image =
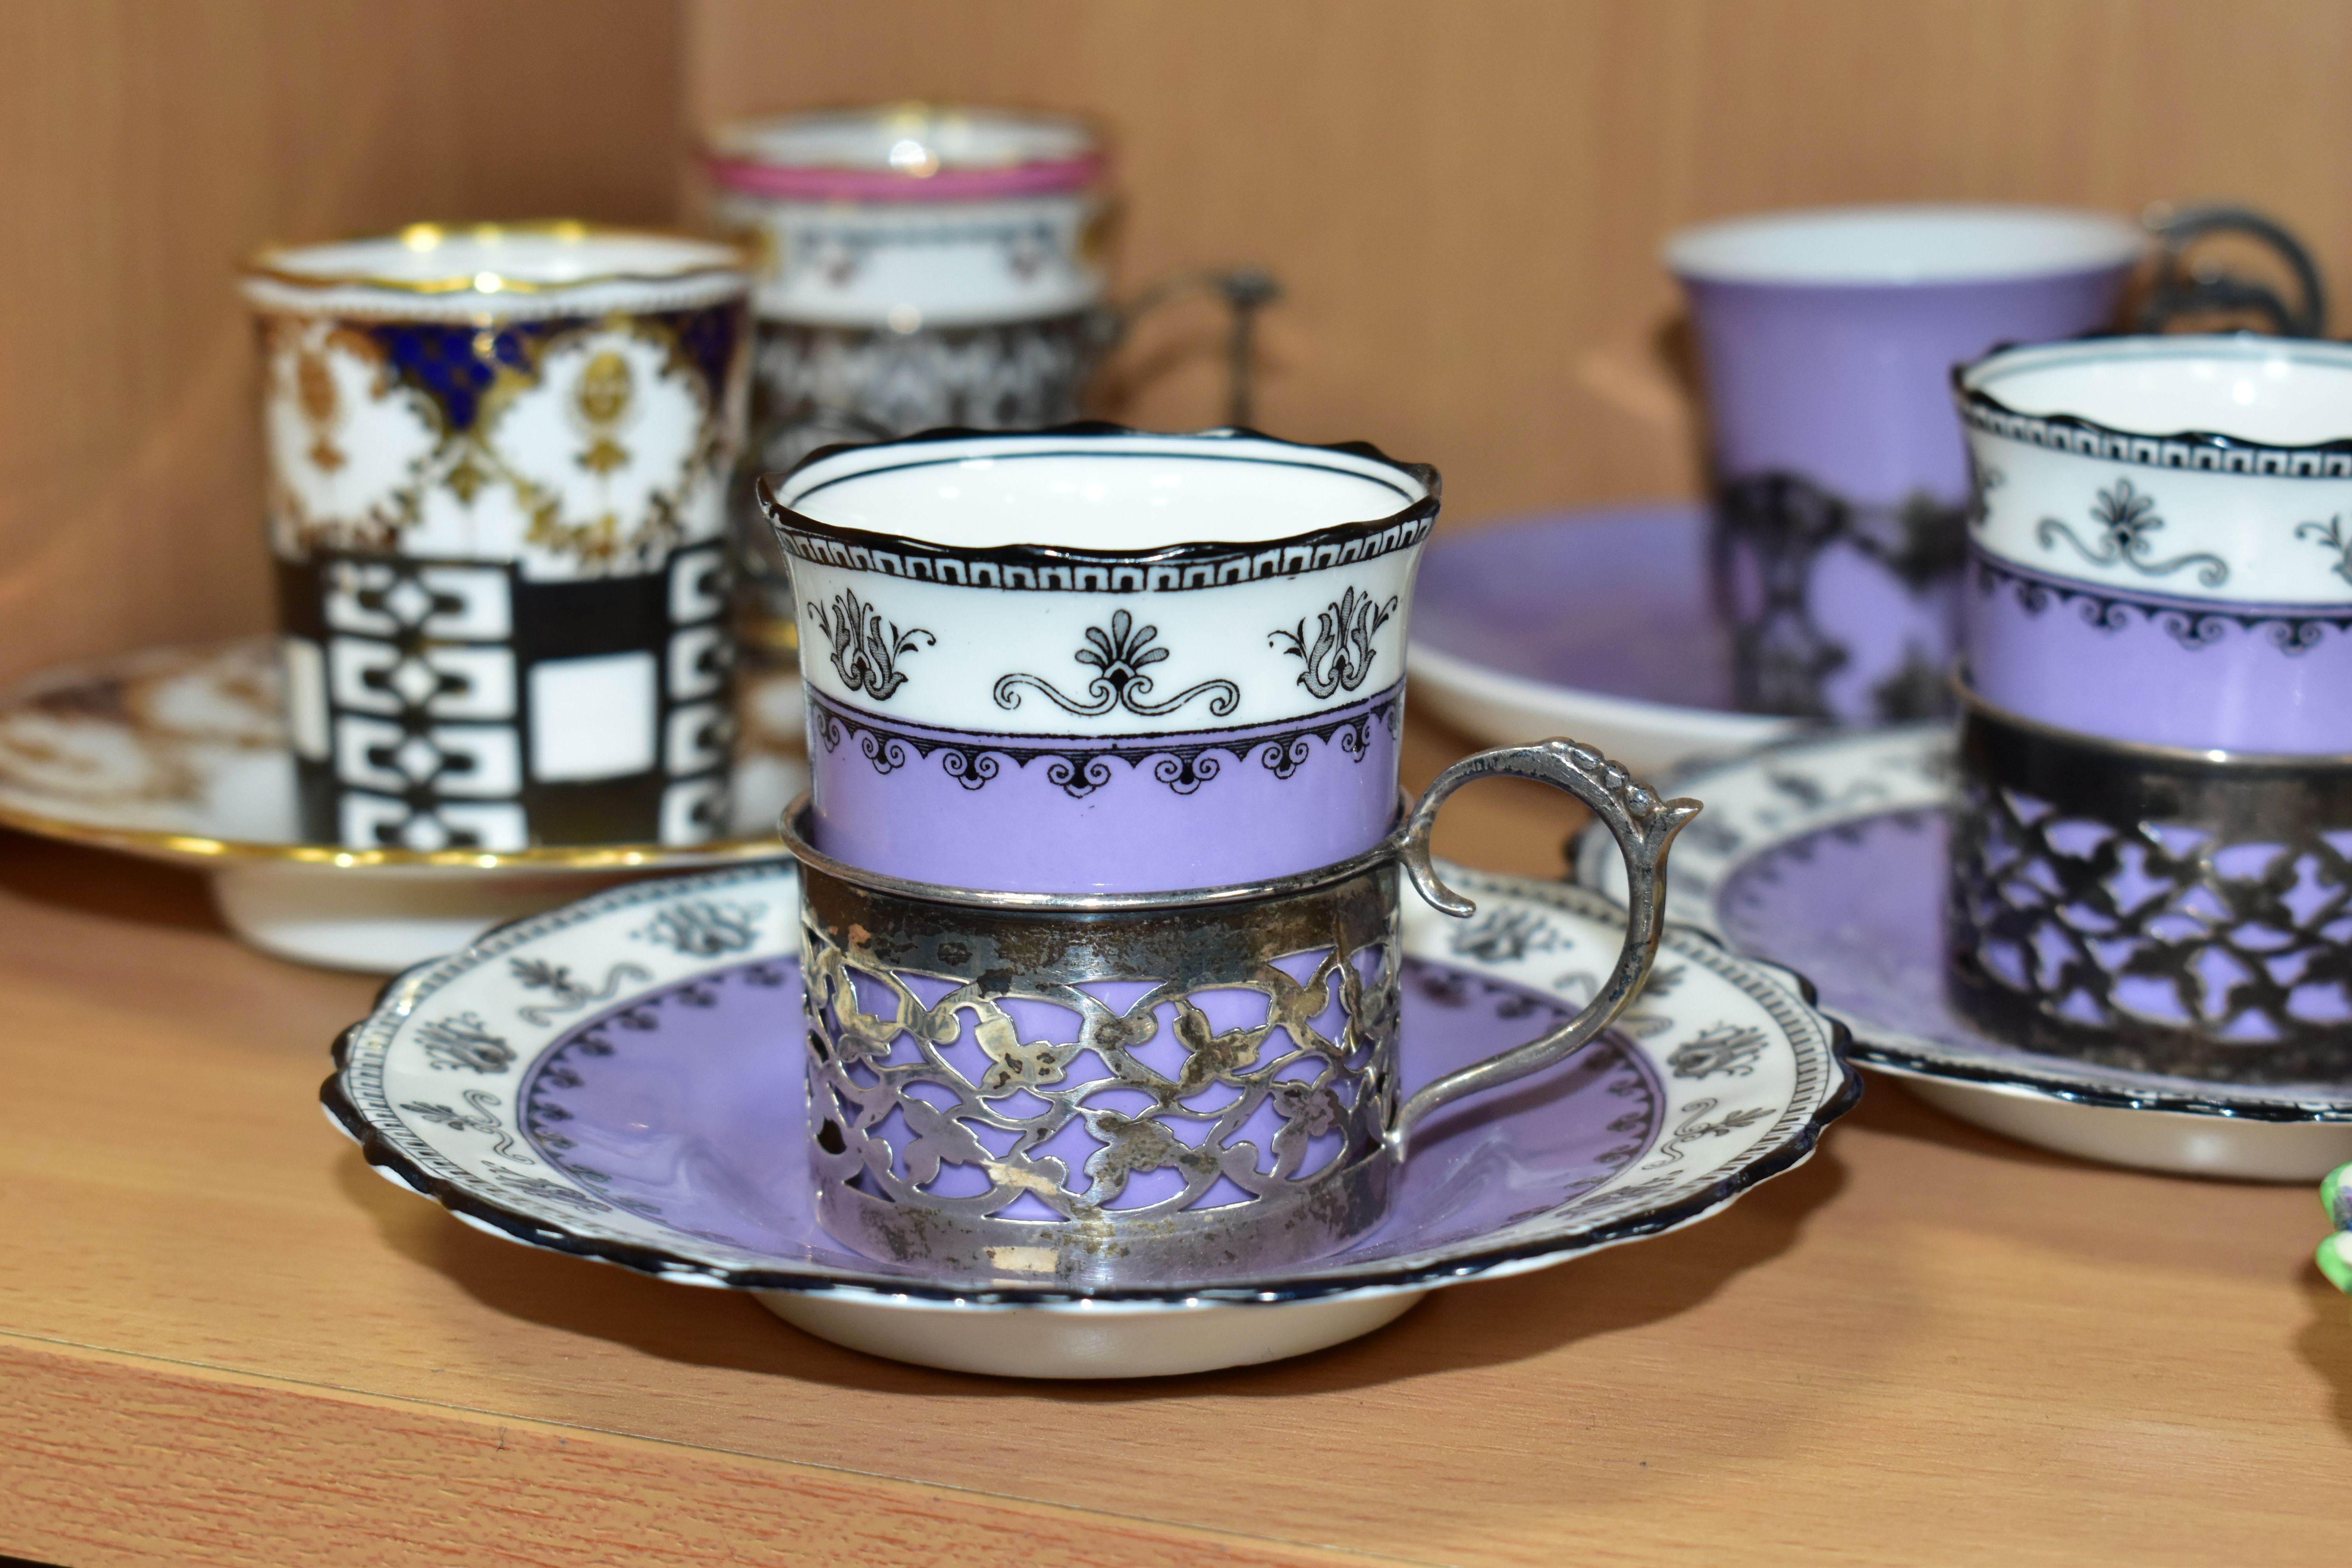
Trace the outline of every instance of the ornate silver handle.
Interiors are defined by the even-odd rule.
[[[1189,271],[1164,279],[1141,291],[1125,306],[1101,306],[1094,321],[1098,350],[1106,353],[1118,342],[1139,319],[1174,300],[1201,292],[1214,293],[1229,311],[1226,347],[1228,397],[1225,425],[1247,428],[1254,420],[1255,331],[1258,311],[1281,298],[1284,289],[1268,270],[1253,265]]]
[[[1464,918],[1475,911],[1475,902],[1444,886],[1430,860],[1429,836],[1443,803],[1465,783],[1502,774],[1537,780],[1572,795],[1610,828],[1624,858],[1629,885],[1627,932],[1617,962],[1605,984],[1577,1016],[1534,1040],[1443,1077],[1419,1089],[1396,1109],[1384,1136],[1395,1156],[1402,1159],[1410,1130],[1432,1111],[1456,1099],[1516,1079],[1565,1059],[1614,1021],[1647,979],[1664,925],[1665,861],[1675,837],[1703,807],[1693,799],[1661,800],[1596,751],[1562,738],[1534,744],[1500,748],[1476,754],[1448,768],[1423,793],[1405,826],[1400,856],[1421,896],[1443,912]]]

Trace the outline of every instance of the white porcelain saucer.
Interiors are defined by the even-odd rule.
[[[1429,544],[1416,584],[1407,662],[1417,701],[1476,741],[1509,745],[1557,734],[1575,735],[1646,778],[1705,756],[1727,754],[1787,736],[1804,727],[1796,720],[1739,711],[1732,705],[1732,642],[1712,603],[1705,508],[1677,502],[1572,510],[1444,532]]]
[[[1046,1378],[1158,1375],[1266,1362],[1377,1329],[1431,1289],[1529,1269],[1696,1221],[1802,1160],[1859,1092],[1834,1026],[1806,1005],[1801,981],[1687,931],[1670,931],[1648,990],[1615,1030],[1568,1063],[1447,1110],[1420,1133],[1387,1226],[1332,1258],[1273,1272],[1076,1293],[1024,1277],[953,1278],[850,1253],[814,1224],[805,1138],[793,868],[774,863],[620,888],[500,929],[463,952],[401,975],[341,1041],[323,1103],[379,1172],[495,1235],[693,1284],[746,1289],[806,1331],[873,1353],[956,1370]],[[1444,868],[1482,907],[1460,922],[1409,901],[1402,990],[1403,1091],[1569,1016],[1615,959],[1622,914],[1585,889]]]
[[[1954,1115],[2028,1142],[2088,1159],[2179,1173],[2305,1182],[2352,1158],[2352,1084],[2255,1087],[2137,1073],[2020,1049],[1981,1035],[1949,1011],[1944,997],[1942,928],[1953,731],[1943,723],[1925,723],[1793,741],[1676,777],[1673,789],[1704,799],[1707,811],[1676,841],[1669,882],[1670,915],[1715,934],[1738,952],[1792,966],[1819,987],[1822,1007],[1853,1029],[1856,1062],[1900,1077],[1914,1093]],[[1605,892],[1623,886],[1613,847],[1589,835],[1577,846],[1577,880]]]
[[[299,840],[292,763],[280,721],[278,661],[270,640],[196,647],[156,649],[34,677],[0,698],[0,826],[206,870],[226,921],[247,942],[285,957],[327,966],[387,973],[457,947],[488,927],[628,878],[780,855],[773,825],[782,807],[807,784],[799,679],[788,673],[742,681],[730,838],[687,847],[638,845],[549,847],[516,852],[354,850]]]

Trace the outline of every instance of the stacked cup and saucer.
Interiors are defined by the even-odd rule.
[[[1947,387],[1948,370],[2005,342],[2046,342],[2113,328],[2127,315],[2143,332],[2228,315],[2292,336],[2318,334],[2325,292],[2305,250],[2274,222],[2239,207],[2151,208],[2139,223],[2096,211],[1996,204],[1880,204],[1758,214],[1710,222],[1670,236],[1661,257],[1687,300],[1689,363],[1621,366],[1602,383],[1638,389],[1618,411],[1673,427],[1685,383],[1702,379],[1713,503],[1656,502],[1553,511],[1455,532],[1433,547],[1423,575],[1412,673],[1429,709],[1474,737],[1497,742],[1563,729],[1601,744],[1646,776],[1786,738],[1811,725],[1898,723],[1951,711],[1944,678],[1954,651],[1970,478]],[[2243,257],[2252,241],[2273,255],[2263,271],[2223,271],[2213,263],[2225,239]]]
[[[1434,1287],[1531,1268],[1698,1219],[1802,1159],[1859,1090],[1802,980],[1662,921],[1668,848],[1700,807],[1646,790],[1594,750],[1563,740],[1480,753],[1445,771],[1416,802],[1397,789],[1404,640],[1415,567],[1438,512],[1438,475],[1362,446],[1306,447],[1234,429],[1169,437],[1084,424],[1019,435],[955,431],[821,452],[760,488],[800,600],[813,785],[781,824],[793,860],[626,887],[511,926],[399,978],[341,1041],[325,1103],[382,1173],[523,1244],[750,1292],[809,1332],[887,1356],[963,1370],[1054,1377],[1163,1374],[1273,1360],[1379,1328]],[[1442,803],[1466,782],[1504,775],[1541,780],[1582,801],[1619,848],[1627,897],[1480,874],[1432,860],[1428,836]]]
[[[1674,912],[1747,952],[1801,968],[1857,1037],[1857,1056],[1955,1114],[2043,1146],[2115,1163],[2195,1173],[2308,1181],[2352,1156],[2352,348],[2312,341],[2234,335],[2090,339],[1998,351],[1953,373],[1976,487],[1961,601],[1958,734],[1941,722],[1796,741],[1680,777],[1710,804],[1678,856]],[[1599,843],[1580,853],[1580,879],[1604,889],[1616,879]]]
[[[563,223],[412,227],[377,237],[269,250],[252,260],[242,285],[258,326],[268,523],[280,638],[158,650],[37,677],[0,700],[0,825],[205,870],[231,929],[256,946],[305,962],[386,973],[460,945],[486,927],[635,875],[773,856],[773,811],[803,784],[797,683],[735,690],[724,541],[727,489],[742,441],[751,275],[740,251],[705,239]]]

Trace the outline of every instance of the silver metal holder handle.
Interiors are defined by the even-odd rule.
[[[1171,301],[1198,293],[1212,293],[1221,300],[1228,313],[1226,345],[1228,395],[1225,424],[1246,428],[1254,420],[1255,334],[1258,312],[1282,297],[1282,285],[1267,269],[1254,265],[1182,272],[1150,286],[1123,306],[1105,306],[1097,318],[1100,347],[1106,352],[1122,340],[1139,320]]]
[[[2327,300],[2324,279],[2309,247],[2283,224],[2256,210],[2229,204],[2179,207],[2158,203],[2143,216],[2143,226],[2157,238],[2158,250],[2153,279],[2136,317],[2135,331],[2164,332],[2182,320],[2250,314],[2259,317],[2273,335],[2316,339],[2326,335]],[[2273,251],[2294,277],[2300,300],[2291,305],[2268,285],[2191,260],[2188,253],[2205,237],[2234,233]]]
[[[1434,908],[1458,918],[1473,914],[1475,903],[1445,886],[1430,859],[1429,837],[1441,807],[1455,790],[1475,780],[1495,776],[1522,777],[1547,784],[1575,796],[1609,827],[1624,858],[1628,882],[1628,923],[1623,947],[1607,981],[1576,1016],[1525,1044],[1444,1076],[1417,1090],[1397,1109],[1384,1135],[1394,1156],[1402,1160],[1411,1130],[1431,1112],[1457,1099],[1522,1078],[1571,1056],[1613,1022],[1647,980],[1664,927],[1665,865],[1674,837],[1703,807],[1687,797],[1663,801],[1596,751],[1563,738],[1539,743],[1495,749],[1467,758],[1443,772],[1423,793],[1404,827],[1400,856],[1416,889]]]

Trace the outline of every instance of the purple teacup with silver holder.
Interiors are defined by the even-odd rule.
[[[1716,591],[1735,635],[1735,694],[1743,710],[1854,723],[1896,721],[1944,711],[1969,472],[1946,389],[1949,368],[2002,342],[2066,338],[2112,324],[2122,288],[2147,242],[2138,225],[2103,214],[2016,205],[1871,205],[1768,214],[1692,227],[1669,240],[1664,260],[1686,290],[1706,386],[1716,491]]]
[[[2024,1045],[2137,1069],[2263,1084],[2340,1079],[2352,1066],[2352,346],[2239,335],[2117,338],[2004,350],[1954,373],[1981,500],[1971,531],[1962,635],[1964,807],[1956,828],[1948,925],[1954,998],[1982,1025]]]
[[[1229,1277],[1336,1250],[1385,1217],[1412,1127],[1437,1106],[1561,1060],[1605,1028],[1645,979],[1659,938],[1666,850],[1697,803],[1659,800],[1596,752],[1564,740],[1481,753],[1445,771],[1415,804],[1399,799],[1396,749],[1412,566],[1438,510],[1438,475],[1360,445],[1313,447],[1234,430],[1171,437],[1077,425],[1024,436],[951,432],[824,453],[759,487],[802,596],[814,789],[785,814],[783,837],[801,863],[810,1131],[822,1222],[849,1246],[975,1278],[1047,1278],[1076,1285]],[[1617,834],[1633,888],[1623,949],[1590,1005],[1529,1042],[1403,1096],[1396,1063],[1402,878],[1450,914],[1471,912],[1430,863],[1427,836],[1442,801],[1475,777],[1532,777],[1575,795]]]

